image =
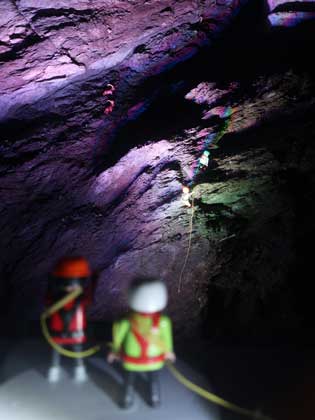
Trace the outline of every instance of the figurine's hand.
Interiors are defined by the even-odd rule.
[[[168,360],[174,363],[176,361],[176,357],[174,353],[172,352],[166,352],[164,358],[165,356],[165,360]]]
[[[120,359],[120,358],[118,354],[114,352],[110,352],[107,356],[107,362],[110,364],[114,362],[115,361],[121,360]]]

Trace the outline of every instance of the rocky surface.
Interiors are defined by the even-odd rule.
[[[51,1],[44,4],[33,0],[19,1],[1,1],[0,43],[1,77],[0,88],[1,150],[2,244],[1,268],[3,277],[2,294],[8,297],[11,307],[15,306],[18,296],[31,297],[44,282],[54,261],[63,253],[78,252],[87,255],[101,274],[132,247],[139,252],[153,241],[153,233],[160,224],[159,214],[153,215],[154,201],[157,214],[161,204],[169,202],[178,191],[179,182],[165,183],[165,192],[156,200],[150,191],[153,180],[161,180],[162,174],[172,175],[171,167],[178,159],[173,158],[174,148],[168,153],[166,140],[146,149],[149,158],[143,161],[143,149],[129,152],[130,144],[120,153],[119,146],[108,151],[110,141],[115,138],[116,128],[137,117],[165,87],[152,77],[192,55],[216,33],[238,9],[239,1],[214,2],[170,1],[150,2],[110,1],[89,2],[85,1]],[[107,292],[118,293],[122,287],[114,280],[102,275],[98,303],[100,316],[112,311],[112,306],[101,302]],[[106,98],[101,95],[108,81],[115,85],[115,109],[111,115],[104,118],[103,111]],[[152,214],[152,226],[139,217],[139,223],[147,223],[142,239],[138,238],[139,225],[134,224],[134,216],[150,210]],[[133,204],[145,193],[153,202],[133,208]],[[110,166],[124,154],[128,155],[117,166],[104,173],[104,168]],[[130,192],[131,202],[125,199]]]
[[[52,0],[45,2],[45,8],[40,1],[33,0],[1,1],[0,42],[0,60],[2,60],[0,91],[2,95],[0,104],[1,118],[31,118],[51,112],[66,119],[70,118],[63,106],[69,102],[73,105],[72,113],[81,112],[80,100],[73,98],[80,91],[80,99],[90,111],[93,107],[95,113],[101,110],[100,100],[103,85],[109,80],[118,85],[121,99],[119,103],[120,112],[126,111],[120,102],[126,103],[126,93],[132,95],[132,87],[147,75],[151,75],[162,71],[165,66],[172,65],[197,50],[198,46],[208,41],[210,34],[215,32],[238,7],[240,1],[234,0],[217,3],[213,1],[150,1],[140,2],[123,0],[119,1],[108,1],[102,0],[91,3],[85,0],[60,1]]]
[[[132,277],[140,273],[162,276],[170,287],[170,311],[182,335],[203,324],[207,330],[268,328],[276,319],[275,328],[299,327],[306,313],[294,302],[295,286],[291,277],[303,262],[303,240],[314,230],[311,216],[313,207],[314,147],[309,140],[314,134],[314,81],[305,61],[295,69],[286,53],[275,60],[278,44],[268,38],[260,51],[253,55],[254,41],[249,40],[247,31],[258,26],[251,12],[247,27],[241,19],[235,31],[246,28],[240,39],[228,31],[224,42],[213,41],[214,49],[205,47],[240,4],[236,1],[204,2],[95,2],[77,1],[49,1],[44,7],[34,0],[1,3],[11,13],[1,14],[2,31],[0,37],[2,71],[0,108],[1,128],[1,240],[1,280],[2,312],[17,321],[38,316],[49,273],[57,259],[64,254],[85,254],[99,274],[99,284],[90,316],[96,320],[108,320],[125,309],[124,289]],[[192,181],[195,207],[188,265],[183,269],[190,237],[191,211],[181,203],[181,185]],[[219,141],[220,149],[212,149],[209,170],[195,177],[197,161],[206,145],[215,137]],[[110,115],[104,117],[104,86],[110,82],[115,86],[115,107]],[[301,219],[301,201],[310,205]],[[266,17],[257,9],[257,14],[266,24]],[[245,55],[236,57],[241,44]]]
[[[269,19],[271,25],[275,26],[279,26],[292,27],[297,25],[304,21],[313,21],[315,18],[315,6],[313,0],[268,0],[269,12],[270,10]]]

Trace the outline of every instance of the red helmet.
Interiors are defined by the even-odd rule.
[[[110,90],[114,91],[115,89],[115,87],[110,83],[109,83],[105,86],[105,90]]]
[[[52,274],[54,277],[65,278],[81,278],[90,277],[92,274],[90,266],[87,260],[83,257],[63,257],[57,264]]]

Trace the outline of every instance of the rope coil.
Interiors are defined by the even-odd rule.
[[[98,352],[100,350],[100,346],[98,345],[84,351],[78,352],[71,351],[64,348],[55,342],[51,336],[46,322],[47,318],[48,318],[56,312],[65,306],[70,302],[79,296],[83,293],[83,289],[79,286],[74,290],[58,301],[51,306],[45,311],[41,314],[40,320],[42,332],[45,338],[52,348],[64,356],[71,358],[83,358],[91,356]]]

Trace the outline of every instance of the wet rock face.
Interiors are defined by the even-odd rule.
[[[314,80],[306,68],[276,67],[273,58],[260,52],[253,60],[259,70],[232,58],[238,44],[250,55],[253,45],[230,33],[217,49],[204,48],[194,55],[198,48],[207,45],[218,29],[223,27],[239,5],[239,1],[213,2],[136,2],[126,1],[106,3],[78,1],[50,1],[43,4],[34,0],[8,1],[8,14],[1,14],[0,51],[2,78],[0,82],[1,154],[1,230],[0,247],[2,311],[14,319],[38,317],[48,275],[58,258],[67,254],[84,254],[100,276],[94,304],[90,313],[91,319],[108,320],[126,309],[124,290],[131,279],[138,274],[163,276],[170,289],[170,311],[180,332],[188,333],[202,324],[209,330],[232,325],[231,318],[241,327],[258,323],[268,327],[276,317],[280,327],[297,325],[299,309],[294,306],[290,276],[303,260],[297,255],[307,231],[314,227],[310,211],[301,223],[299,199],[314,203],[309,187],[313,183],[314,146],[306,140],[314,130],[313,120],[308,117],[314,106]],[[182,183],[191,184],[194,198],[194,214],[180,202]],[[113,112],[103,115],[106,98],[102,94],[107,83],[115,86]],[[208,171],[197,172],[198,160],[206,146],[211,151]],[[271,315],[264,324],[262,313],[271,307]],[[295,179],[303,179],[303,189],[295,187]],[[280,306],[275,304],[280,294],[285,296]],[[266,40],[267,50],[275,43]]]

